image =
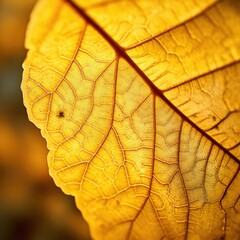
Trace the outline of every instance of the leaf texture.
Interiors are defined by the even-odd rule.
[[[30,119],[41,129],[42,135],[46,138],[49,150],[48,161],[51,175],[56,183],[66,193],[75,196],[77,205],[90,225],[91,235],[95,239],[238,239],[240,232],[239,178],[240,136],[239,112],[240,106],[239,92],[240,88],[240,6],[239,1],[197,1],[189,0],[186,4],[176,0],[166,1],[130,1],[124,0],[100,1],[40,0],[33,11],[26,38],[26,46],[29,50],[24,66],[22,87],[25,105]]]

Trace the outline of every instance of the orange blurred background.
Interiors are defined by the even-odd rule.
[[[41,136],[39,131],[33,124],[28,121],[25,109],[23,105],[22,95],[20,89],[22,70],[22,63],[26,54],[24,47],[24,40],[27,22],[32,8],[36,0],[0,0],[0,135],[0,240],[73,240],[90,239],[88,227],[82,218],[81,213],[76,209],[73,197],[65,195],[60,189],[56,187],[48,173],[47,162],[47,155],[46,142]]]

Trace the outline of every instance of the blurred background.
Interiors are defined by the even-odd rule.
[[[65,195],[60,189],[56,187],[48,173],[47,160],[47,153],[46,142],[41,136],[39,131],[33,124],[28,121],[25,109],[23,105],[22,95],[20,89],[22,70],[22,63],[25,57],[26,53],[24,46],[24,40],[26,28],[31,10],[36,0],[0,0],[0,240],[73,240],[90,239],[88,227],[75,205],[73,197]]]

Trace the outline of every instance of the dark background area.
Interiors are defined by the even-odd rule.
[[[60,189],[56,187],[48,173],[47,160],[47,153],[46,142],[41,136],[40,132],[33,124],[28,121],[27,115],[23,103],[20,87],[22,75],[22,63],[26,55],[26,51],[24,47],[24,41],[26,28],[31,10],[36,0],[0,0],[0,240],[61,240],[90,239],[87,225],[83,219],[80,212],[76,207],[73,197],[65,195]]]

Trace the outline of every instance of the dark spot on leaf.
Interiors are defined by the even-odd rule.
[[[216,117],[214,116],[212,116],[213,121],[216,121]]]
[[[62,111],[61,110],[57,116],[60,118],[64,118],[64,112]]]

